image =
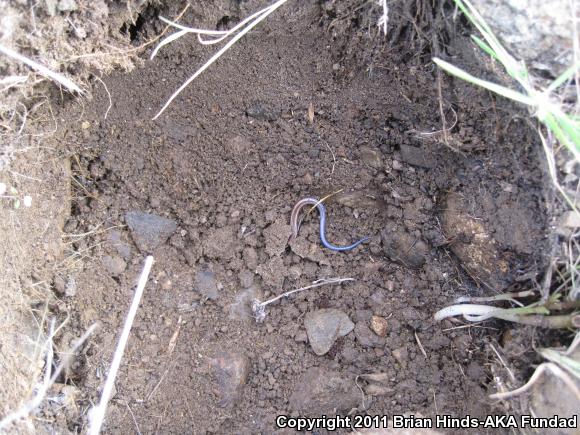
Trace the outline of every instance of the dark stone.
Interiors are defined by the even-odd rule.
[[[137,211],[129,211],[125,216],[125,220],[131,231],[132,236],[138,248],[144,253],[150,253],[158,246],[166,241],[177,229],[177,224],[173,220],[156,215]]]
[[[402,161],[410,165],[424,168],[429,169],[433,168],[435,164],[434,157],[432,153],[424,149],[410,146],[406,145],[400,145],[401,162]]]
[[[247,108],[246,113],[247,115],[256,119],[268,121],[274,121],[278,119],[280,115],[280,112],[273,109],[267,107],[262,103],[257,102],[251,105]]]
[[[419,269],[425,264],[428,251],[428,246],[421,240],[401,228],[397,228],[392,230],[387,230],[383,232],[382,237],[383,247],[386,255],[392,260],[400,263],[404,266],[414,269]]]
[[[250,369],[250,361],[245,355],[233,351],[231,352],[225,352],[221,353],[209,362],[218,387],[219,399],[218,406],[223,407],[227,407],[233,405],[240,397],[241,390],[247,381]]]

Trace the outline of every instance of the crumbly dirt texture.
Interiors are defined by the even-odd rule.
[[[157,58],[129,74],[116,73],[104,78],[110,98],[101,85],[83,111],[64,101],[56,117],[62,125],[55,140],[67,147],[72,192],[71,213],[61,229],[67,243],[49,279],[55,300],[50,309],[60,317],[70,316],[68,331],[56,341],[63,350],[96,320],[100,326],[58,382],[75,388],[72,402],[52,425],[76,433],[87,426],[87,409],[97,401],[146,253],[156,258],[131,335],[106,418],[105,433],[292,433],[274,427],[277,414],[318,415],[333,413],[486,415],[498,411],[487,397],[495,357],[487,343],[515,343],[503,333],[504,324],[489,322],[484,327],[458,328],[452,322],[434,323],[433,314],[461,295],[483,296],[520,288],[535,279],[547,262],[542,253],[548,245],[544,184],[536,135],[512,107],[478,89],[435,73],[430,60],[428,33],[409,24],[407,7],[394,8],[390,40],[379,35],[373,8],[358,8],[359,2],[292,2],[278,10],[193,83],[156,122],[150,120],[168,97],[216,48],[200,46],[194,37],[186,37],[161,50]],[[297,240],[290,240],[289,214],[297,201],[307,196],[326,197],[328,240],[345,245],[367,235],[371,240],[349,252],[331,252],[320,244],[316,211],[304,218]],[[220,1],[189,8],[182,21],[209,28],[230,27],[265,4],[253,0],[245,2]],[[320,279],[347,276],[355,281],[309,289],[268,305],[263,323],[256,322],[250,307],[256,298],[262,301]],[[320,329],[322,345],[314,353],[305,317]],[[465,38],[454,33],[448,54],[468,52]],[[159,31],[159,23],[151,18],[137,29],[145,39]],[[153,12],[173,17],[185,6],[179,2]],[[448,131],[442,133],[439,92]]]

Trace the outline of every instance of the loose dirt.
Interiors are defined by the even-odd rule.
[[[77,261],[56,273],[54,288],[79,333],[96,320],[102,325],[61,381],[80,387],[79,410],[63,422],[73,431],[86,425],[86,411],[97,399],[145,254],[153,254],[156,260],[129,343],[107,418],[107,433],[257,433],[277,433],[275,418],[279,414],[367,413],[371,415],[415,413],[483,416],[495,410],[486,396],[494,354],[486,343],[499,341],[503,327],[499,322],[459,329],[452,322],[434,323],[433,313],[463,295],[487,295],[518,288],[533,280],[546,262],[539,253],[547,244],[545,198],[535,133],[508,105],[469,85],[443,77],[440,85],[449,138],[447,146],[442,132],[437,76],[427,52],[416,51],[428,44],[415,34],[415,47],[408,46],[413,29],[403,10],[392,13],[393,38],[384,41],[367,15],[329,3],[293,2],[273,15],[194,82],[157,122],[150,120],[168,97],[212,51],[190,37],[162,49],[158,57],[130,74],[114,74],[104,79],[113,103],[101,87],[82,114],[65,104],[59,117],[69,121],[59,134],[72,152],[73,200],[71,214],[64,227]],[[296,240],[289,241],[289,215],[296,201],[308,196],[326,198],[328,240],[345,245],[367,235],[371,239],[351,252],[331,252],[319,243],[317,212],[307,215]],[[305,316],[320,309],[334,309],[346,314],[354,326],[344,335],[337,333],[329,350],[320,356],[311,349],[305,327]],[[260,1],[224,2],[190,9],[182,21],[212,28],[233,23],[264,5]],[[251,303],[331,277],[351,277],[355,281],[303,291],[268,306],[262,324],[252,318]],[[467,51],[464,37],[455,35],[449,53]],[[142,24],[142,37],[151,36],[159,23]],[[175,17],[179,5],[157,12]]]

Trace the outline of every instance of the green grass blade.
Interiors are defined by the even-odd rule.
[[[525,66],[515,60],[507,51],[499,41],[486,22],[473,5],[467,0],[454,0],[457,5],[482,35],[487,43],[487,48],[485,48],[476,40],[477,45],[500,62],[504,67],[510,76],[517,80],[524,88],[529,89],[528,83],[529,77],[527,69]],[[471,38],[478,38],[473,36]]]
[[[553,81],[547,89],[547,92],[551,93],[552,92],[564,83],[571,79],[575,74],[580,67],[580,60],[568,68],[557,78]]]
[[[488,55],[496,60],[500,60],[499,59],[497,55],[489,45],[478,37],[474,35],[471,35],[471,38],[479,47],[481,49],[488,54]]]
[[[461,79],[489,90],[500,95],[515,101],[531,106],[535,106],[535,103],[533,99],[523,94],[503,86],[484,80],[478,78],[453,65],[438,58],[433,58],[433,61],[441,68],[453,75]]]
[[[561,127],[563,131],[570,139],[574,144],[580,152],[580,130],[578,124],[571,121],[567,115],[563,113],[556,115],[555,118],[556,120]]]
[[[542,121],[546,124],[546,125],[554,134],[560,143],[567,147],[574,155],[576,159],[580,161],[580,142],[575,143],[562,129],[558,122],[552,113],[547,113]]]

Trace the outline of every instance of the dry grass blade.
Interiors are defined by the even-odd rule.
[[[51,70],[48,68],[20,54],[15,51],[1,45],[0,46],[0,53],[1,53],[15,60],[24,64],[33,69],[40,74],[60,84],[69,90],[83,95],[83,90],[71,80],[64,76]]]
[[[51,375],[53,360],[53,355],[52,340],[56,332],[54,329],[54,319],[51,324],[50,333],[47,342],[47,356],[45,366],[45,376],[42,384],[33,398],[19,409],[3,418],[0,422],[0,434],[5,429],[15,422],[30,415],[34,410],[40,406],[46,395],[50,387],[54,384],[69,360],[64,358]],[[68,354],[73,355],[95,330],[98,324],[93,324],[76,342]]]
[[[141,297],[145,288],[154,259],[152,256],[147,256],[143,269],[139,278],[136,290],[119,339],[102,393],[99,404],[91,409],[89,413],[89,419],[90,425],[88,434],[92,435],[99,435],[104,419],[107,406],[110,399],[114,384],[129,336],[130,331],[140,303]]]
[[[232,46],[247,33],[269,15],[285,3],[288,0],[279,0],[267,8],[238,33],[205,63],[171,95],[165,104],[160,110],[151,120],[155,120],[166,110],[173,101],[187,86],[201,74],[218,59]]]

